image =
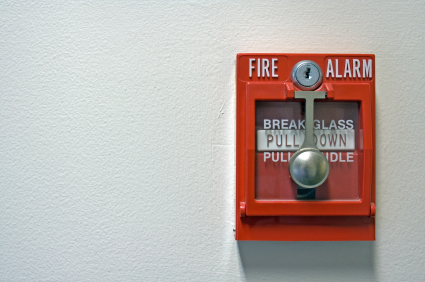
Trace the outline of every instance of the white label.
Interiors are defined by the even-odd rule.
[[[345,59],[345,61],[340,64],[338,59],[328,59],[327,64],[326,77],[347,78],[345,77],[362,78],[360,77],[367,78],[372,78],[372,59],[362,59],[360,62],[360,59],[352,59],[350,62],[350,59]],[[344,66],[344,71],[342,76],[342,68],[338,67],[343,64]],[[362,73],[360,70],[362,66]],[[335,68],[333,67],[335,64]]]
[[[301,146],[305,137],[305,130],[257,130],[257,151],[297,151]],[[348,130],[331,130],[314,130],[314,141],[318,149],[322,151],[339,150],[347,151],[355,149],[355,134],[354,130],[346,129]]]
[[[256,69],[257,71],[257,76],[258,78],[263,77],[263,78],[268,77],[278,77],[277,71],[278,69],[278,60],[277,58],[273,58],[270,60],[265,58],[261,59],[249,58],[249,77],[252,77]]]

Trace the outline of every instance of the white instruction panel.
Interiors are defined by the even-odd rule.
[[[304,141],[305,131],[300,129],[292,130],[258,130],[256,143],[257,145],[257,151],[263,152],[266,151],[294,151],[298,150]],[[314,142],[319,150],[327,151],[334,150],[349,151],[355,149],[355,130],[351,129],[344,129],[340,130],[336,129],[322,129],[320,130],[314,130]]]

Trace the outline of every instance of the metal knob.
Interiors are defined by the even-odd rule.
[[[322,99],[326,98],[326,92],[322,91],[295,91],[295,98],[305,99],[305,139],[299,150],[292,156],[289,162],[289,168],[291,177],[300,187],[307,188],[315,188],[322,184],[327,179],[329,172],[329,164],[327,159],[322,152],[319,151],[314,143],[313,134],[314,100],[317,99]]]

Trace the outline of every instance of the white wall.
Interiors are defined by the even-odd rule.
[[[69,1],[16,1],[0,5],[0,281],[398,281],[422,281],[425,276],[425,192],[424,188],[425,92],[425,2],[412,0],[395,2],[387,1],[225,1],[87,1],[67,3]],[[238,52],[277,52],[376,53],[377,176],[376,242],[237,242],[233,239],[235,174],[235,59]]]

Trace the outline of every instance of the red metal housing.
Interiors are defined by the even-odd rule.
[[[375,84],[375,56],[368,54],[237,54],[237,93],[236,196],[236,240],[316,241],[375,240]],[[323,83],[317,91],[327,91],[327,99],[320,103],[345,102],[358,102],[358,148],[354,158],[356,166],[336,166],[327,185],[344,193],[344,183],[349,184],[350,179],[358,180],[358,199],[301,200],[287,199],[256,199],[257,174],[262,173],[268,169],[266,173],[281,173],[279,187],[273,187],[269,189],[296,189],[296,185],[285,175],[286,171],[265,167],[261,159],[262,154],[256,150],[256,106],[258,102],[272,101],[277,102],[294,102],[294,91],[298,90],[290,80],[290,74],[293,66],[301,60],[310,60],[316,62],[323,71]],[[360,62],[369,63],[370,69],[360,69]],[[264,58],[267,62],[266,66],[260,66]],[[258,69],[253,68],[253,64],[258,62]],[[278,182],[270,182],[272,186]]]

